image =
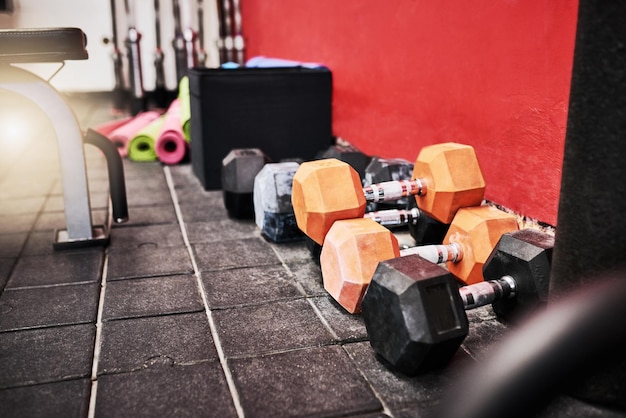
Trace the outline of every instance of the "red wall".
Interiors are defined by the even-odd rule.
[[[332,69],[334,83],[333,132],[371,155],[414,159],[423,145],[451,141],[471,144],[476,148],[487,184],[486,198],[526,216],[554,225],[556,220],[577,14],[577,0],[429,0],[243,0],[242,5],[243,25],[248,57],[258,55],[324,63]]]

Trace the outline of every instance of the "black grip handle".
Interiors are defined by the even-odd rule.
[[[109,185],[112,207],[113,218],[116,223],[123,223],[129,220],[124,171],[122,159],[115,145],[107,138],[96,131],[88,129],[84,139],[84,143],[94,145],[104,153],[107,164],[109,181]]]

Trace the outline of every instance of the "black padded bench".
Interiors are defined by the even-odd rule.
[[[0,90],[6,90],[22,95],[40,107],[50,120],[57,139],[63,187],[66,228],[55,232],[54,248],[69,248],[77,246],[102,245],[108,243],[108,232],[106,226],[93,226],[91,216],[83,143],[89,143],[102,149],[107,159],[113,207],[113,216],[116,222],[124,222],[128,219],[122,162],[117,151],[108,141],[104,140],[91,130],[84,136],[73,112],[58,92],[46,81],[26,70],[10,65],[17,63],[63,62],[67,60],[83,60],[89,58],[86,48],[87,40],[83,30],[76,28],[43,28],[39,29],[18,29],[0,30]]]

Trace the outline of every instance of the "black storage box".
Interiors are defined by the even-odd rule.
[[[292,158],[313,159],[317,153],[332,144],[332,74],[327,68],[284,67],[280,68],[252,68],[218,69],[196,68],[189,70],[191,113],[191,162],[193,171],[206,190],[221,188],[221,162],[232,148],[259,148],[273,161]]]

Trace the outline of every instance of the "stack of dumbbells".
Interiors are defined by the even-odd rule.
[[[332,147],[314,161],[272,163],[260,150],[235,150],[224,160],[223,173],[224,198],[229,214],[235,218],[253,217],[266,239],[277,243],[305,239],[313,257],[320,263],[324,288],[349,313],[362,313],[372,348],[392,368],[409,375],[446,365],[468,334],[469,326],[464,310],[492,304],[495,314],[506,320],[513,320],[544,305],[547,300],[553,236],[535,229],[519,229],[516,217],[484,203],[485,184],[474,148],[452,142],[423,147],[414,164],[399,159],[389,160],[367,157],[352,148]],[[415,245],[401,248],[393,228],[408,227]],[[246,189],[234,190],[231,184],[246,183]]]

